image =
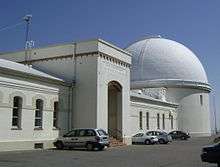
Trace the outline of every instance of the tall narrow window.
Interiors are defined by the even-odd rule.
[[[165,128],[165,114],[163,114],[162,117],[162,121],[163,131]]]
[[[157,117],[157,129],[160,129],[160,114],[158,112]]]
[[[58,101],[54,102],[54,107],[53,120],[53,127],[57,128],[58,126],[58,119],[57,121],[58,115],[58,102],[56,102]]]
[[[146,129],[149,130],[149,112],[146,112]]]
[[[171,129],[173,129],[173,115],[171,115]]]
[[[22,104],[22,98],[18,96],[16,96],[15,98],[14,96],[13,102],[13,106],[12,121],[12,127],[15,128],[20,128],[21,126],[21,120]]]
[[[37,99],[36,102],[35,119],[35,128],[42,128],[42,121],[43,107],[43,100],[39,99]]]
[[[139,128],[142,129],[143,129],[142,118],[142,111],[140,111],[139,114]]]
[[[204,96],[200,95],[200,104],[202,107],[203,103],[203,97]]]

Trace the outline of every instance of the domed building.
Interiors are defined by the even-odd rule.
[[[138,90],[145,94],[146,90],[150,90],[158,91],[154,88],[164,88],[164,101],[176,103],[179,105],[177,111],[177,129],[189,132],[190,134],[198,136],[211,134],[210,124],[209,101],[209,97],[208,93],[212,90],[208,82],[206,73],[200,61],[192,51],[183,45],[177,42],[157,36],[158,37],[151,37],[137,41],[124,49],[132,54],[131,81],[131,90]]]
[[[194,53],[180,43],[159,37],[150,37],[135,42],[125,49],[120,48],[100,39],[69,43],[39,48],[29,48],[25,51],[2,53],[0,56],[0,151],[17,150],[24,150],[38,148],[49,148],[53,147],[53,141],[60,136],[75,128],[101,128],[107,131],[109,135],[123,143],[131,144],[131,137],[135,134],[152,130],[163,131],[169,132],[175,130],[182,130],[188,132],[193,136],[206,136],[211,134],[209,114],[209,96],[208,94],[211,90],[204,68]]]

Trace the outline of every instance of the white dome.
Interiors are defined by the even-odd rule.
[[[131,82],[148,82],[154,80],[159,80],[163,81],[170,80],[174,80],[189,81],[203,83],[208,83],[206,73],[202,65],[199,60],[193,52],[183,45],[177,42],[171,40],[158,37],[153,37],[138,41],[132,44],[128,48],[124,49],[132,54]]]

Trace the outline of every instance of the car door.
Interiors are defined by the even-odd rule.
[[[68,133],[63,136],[64,137],[63,142],[65,146],[69,147],[73,147],[74,145],[74,140],[76,132],[76,130],[74,130]]]
[[[137,143],[143,142],[143,139],[144,133],[139,133],[135,135],[134,135],[132,139],[132,142]]]
[[[83,129],[78,129],[75,136],[72,140],[73,140],[75,148],[76,147],[83,147],[84,145],[83,146],[84,142],[84,138],[83,138],[85,134],[85,130]]]
[[[74,130],[74,134],[73,132],[70,136],[70,141],[71,139],[70,143],[70,147],[78,147],[79,137],[78,138],[79,130]]]
[[[151,132],[152,136],[158,137],[157,131],[153,131]]]
[[[159,138],[157,139],[163,139],[163,134],[161,132],[155,131],[155,135]]]
[[[146,133],[147,136],[150,137],[148,136],[153,137],[157,137],[154,131],[150,131]]]
[[[86,146],[88,142],[94,143],[97,142],[96,139],[96,132],[92,129],[89,129],[85,130],[85,133],[83,137],[83,143],[84,141],[83,145]]]

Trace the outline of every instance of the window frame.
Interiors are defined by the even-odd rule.
[[[35,129],[42,129],[43,125],[43,115],[44,101],[41,99],[36,99],[36,103],[35,114],[35,118],[34,125]],[[36,120],[40,120],[40,125],[37,125],[37,124]],[[36,113],[41,113],[39,115],[41,116],[37,116],[38,114]],[[38,100],[39,102],[41,104],[38,104]]]
[[[165,114],[162,114],[162,127],[164,131],[165,129]]]
[[[19,96],[14,96],[13,99],[12,115],[12,121],[11,123],[12,129],[21,129],[22,112],[23,102],[23,98]],[[15,122],[17,122],[15,126],[14,124],[14,120],[16,119],[17,121]],[[15,114],[15,110],[17,113],[18,114]],[[17,105],[16,102],[16,98],[17,100]]]
[[[161,114],[157,113],[157,129],[160,129],[160,115]]]
[[[56,101],[52,104],[54,104],[53,117],[53,128],[57,129],[58,127],[58,117],[59,107],[59,103],[60,102]]]
[[[143,112],[141,110],[139,113],[139,129],[142,130],[143,128]]]
[[[146,129],[149,130],[149,112],[146,112]]]

